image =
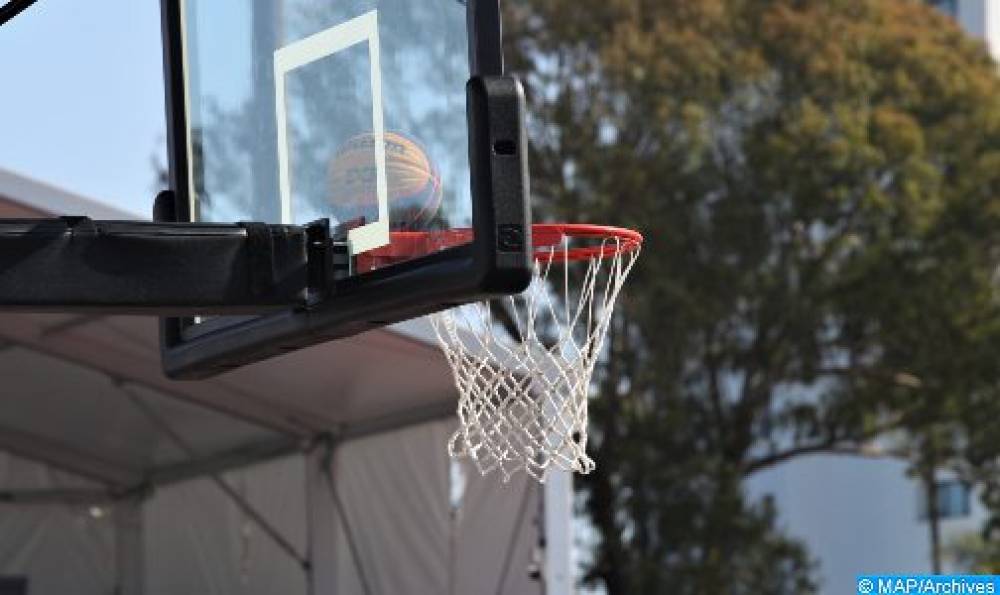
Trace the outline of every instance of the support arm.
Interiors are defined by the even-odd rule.
[[[327,291],[332,249],[326,221],[303,226],[254,223],[222,224],[95,221],[85,217],[64,217],[52,219],[0,219],[0,311],[58,312],[89,312],[115,314],[147,314],[167,316],[256,314],[303,305]]]

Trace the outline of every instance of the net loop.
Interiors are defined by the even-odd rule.
[[[553,467],[585,474],[594,470],[595,463],[586,453],[589,390],[595,366],[604,354],[603,345],[617,298],[641,251],[642,236],[636,232],[619,228],[578,224],[543,224],[533,226],[534,267],[532,284],[522,295],[466,305],[432,315],[432,325],[452,370],[459,395],[458,413],[459,427],[447,444],[450,456],[471,459],[483,475],[499,470],[504,482],[522,470],[541,482]]]

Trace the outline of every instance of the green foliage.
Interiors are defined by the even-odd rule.
[[[866,451],[872,440],[903,429],[908,439],[891,441],[915,468],[952,466],[983,484],[995,483],[1000,437],[980,424],[985,411],[1000,413],[1000,305],[996,280],[1000,243],[1000,79],[983,45],[965,36],[951,20],[913,0],[507,0],[507,30],[513,69],[527,80],[531,113],[533,186],[542,219],[607,222],[639,228],[648,238],[644,255],[626,290],[598,379],[593,415],[598,472],[582,481],[587,511],[602,537],[590,578],[614,593],[662,592],[654,586],[671,584],[671,592],[804,593],[810,566],[803,551],[776,533],[771,513],[743,502],[743,477],[804,453]],[[1000,510],[1000,484],[991,493]]]
[[[948,545],[948,554],[952,561],[959,571],[971,574],[1000,574],[1000,541],[984,539],[980,534],[968,534],[959,537]]]

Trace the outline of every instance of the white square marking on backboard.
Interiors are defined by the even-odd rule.
[[[388,245],[390,241],[383,107],[377,10],[372,11],[279,49],[274,54],[274,69],[276,93],[277,145],[279,168],[279,183],[282,224],[296,223],[292,216],[292,200],[288,138],[288,123],[285,86],[286,75],[296,69],[339,52],[357,44],[367,42],[371,69],[372,110],[376,163],[376,186],[378,206],[378,220],[348,231],[349,250],[352,255]]]

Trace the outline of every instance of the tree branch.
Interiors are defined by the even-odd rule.
[[[855,456],[867,458],[903,458],[904,454],[899,452],[890,450],[878,451],[866,448],[866,443],[888,432],[902,427],[902,422],[898,419],[878,426],[859,436],[847,439],[839,438],[833,438],[812,444],[798,446],[747,461],[742,466],[743,476],[749,476],[759,471],[781,464],[797,457],[812,454],[837,454]]]
[[[877,459],[897,457],[896,453],[888,452],[878,452],[866,450],[863,445],[841,445],[824,443],[794,448],[754,460],[744,465],[743,472],[744,476],[749,476],[797,457],[812,454],[835,454]]]

